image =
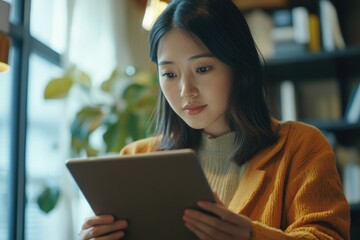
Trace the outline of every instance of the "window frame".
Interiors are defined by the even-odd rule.
[[[48,46],[37,39],[30,34],[30,22],[31,0],[13,0],[11,10],[16,15],[15,18],[19,20],[16,23],[10,22],[10,30],[9,35],[12,40],[13,61],[11,78],[13,82],[11,98],[11,110],[10,149],[9,194],[9,219],[8,232],[9,240],[21,240],[25,239],[25,219],[26,197],[26,147],[27,125],[27,105],[29,74],[29,61],[31,53],[36,53],[44,59],[57,66],[62,67],[61,59],[61,55]]]

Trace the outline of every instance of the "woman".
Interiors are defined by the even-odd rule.
[[[265,84],[259,55],[245,19],[231,0],[173,0],[167,8],[156,21],[150,33],[151,58],[158,68],[161,91],[159,100],[157,126],[158,132],[157,136],[132,143],[122,150],[120,154],[126,154],[183,148],[192,148],[196,150],[203,169],[217,199],[217,203],[199,202],[199,207],[218,215],[221,218],[215,218],[195,210],[185,209],[183,218],[185,226],[200,239],[349,239],[349,207],[342,191],[341,182],[336,169],[336,161],[331,147],[322,134],[315,128],[298,122],[280,122],[271,118],[266,102]],[[116,221],[110,216],[95,216],[86,220],[80,235],[82,239],[117,239],[123,237],[127,224],[125,220]]]

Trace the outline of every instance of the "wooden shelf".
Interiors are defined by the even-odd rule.
[[[266,62],[266,73],[270,82],[276,85],[276,83],[286,80],[297,82],[312,81],[326,81],[330,79],[337,79],[340,91],[340,99],[341,107],[344,111],[347,107],[350,92],[349,91],[349,79],[352,77],[360,77],[360,46],[355,46],[353,47],[349,47],[343,50],[328,52],[294,54],[286,56],[273,58],[265,60]]]
[[[232,1],[236,4],[239,9],[244,10],[249,10],[257,8],[267,9],[271,8],[279,8],[288,6],[288,1],[286,0],[234,0]]]
[[[351,237],[351,239],[360,239],[360,230],[358,226],[360,226],[360,203],[356,203],[358,204],[350,204],[351,223],[350,231]]]
[[[334,134],[335,135],[338,142],[344,145],[351,145],[355,139],[360,140],[359,135],[360,137],[360,123],[350,123],[343,121],[310,121],[306,123],[308,123],[320,129],[321,131],[326,132],[330,132]]]
[[[343,121],[321,121],[319,122],[308,122],[311,124],[325,131],[335,132],[348,132],[358,136],[360,136],[358,133],[360,133],[360,123],[350,123]]]
[[[290,80],[295,81],[299,80],[324,79],[329,78],[359,75],[360,77],[360,47],[351,47],[344,50],[329,52],[294,54],[286,56],[266,59],[267,71],[270,76],[271,81],[275,81]]]
[[[339,18],[347,48],[343,50],[313,53],[309,52],[299,53],[290,53],[287,55],[266,59],[264,65],[266,77],[274,91],[274,106],[280,106],[280,88],[279,86],[282,81],[293,81],[295,87],[299,87],[299,91],[305,91],[308,89],[301,86],[311,86],[310,82],[316,82],[323,81],[324,85],[328,82],[335,80],[339,91],[339,95],[335,101],[339,101],[342,113],[340,114],[345,115],[354,81],[358,81],[360,74],[360,41],[351,40],[346,32],[347,31],[353,32],[353,21],[349,22],[350,18],[354,15],[355,11],[350,11],[351,7],[358,8],[359,4],[355,4],[355,0],[350,3],[346,1],[334,0],[333,2],[339,14]],[[307,121],[304,117],[312,117],[303,115],[304,119],[299,120],[317,127],[333,142],[342,145],[356,147],[360,142],[360,123],[349,123],[345,121],[332,121],[328,120],[322,121]],[[307,8],[310,13],[319,14],[319,1],[307,0],[298,0],[276,1],[273,3],[264,1],[238,0],[234,0],[240,9],[249,11],[256,8],[260,8],[271,14],[273,10],[284,8],[290,9],[299,6],[303,6]],[[350,233],[352,239],[360,239],[360,221],[360,203],[350,204],[351,218],[351,226]],[[301,109],[302,95],[300,93],[295,98]],[[351,46],[348,44],[354,44],[357,46]],[[279,109],[275,109],[274,112],[279,111]]]
[[[360,203],[356,203],[354,204],[350,204],[350,207],[351,211],[355,211],[360,212]]]

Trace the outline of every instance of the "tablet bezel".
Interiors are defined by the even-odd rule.
[[[182,218],[185,208],[193,208],[197,209],[196,202],[201,200],[215,202],[213,194],[194,151],[190,149],[182,149],[129,155],[70,159],[65,164],[96,215],[111,214],[117,219],[126,219],[129,224],[126,233],[128,240],[156,239],[189,240],[198,238],[185,227]]]

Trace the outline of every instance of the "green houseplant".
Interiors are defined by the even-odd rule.
[[[123,146],[127,143],[147,136],[153,132],[154,125],[151,119],[158,94],[159,88],[156,74],[152,74],[144,71],[138,70],[134,67],[130,66],[123,70],[114,69],[109,78],[104,81],[99,85],[95,86],[90,76],[76,66],[72,66],[60,77],[51,79],[46,86],[44,92],[44,97],[46,100],[57,99],[65,99],[68,104],[75,104],[80,105],[71,122],[70,133],[71,131],[71,156],[74,157],[94,156],[112,153],[118,153]],[[38,204],[41,210],[47,213],[51,211],[55,206],[60,194],[59,186],[46,186],[37,199]],[[101,147],[95,147],[91,140],[97,131],[97,136],[102,136],[102,142]]]

